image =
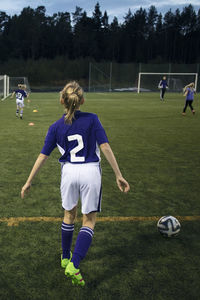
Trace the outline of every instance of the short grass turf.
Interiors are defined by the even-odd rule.
[[[200,222],[182,222],[181,234],[175,239],[165,239],[158,234],[155,222],[154,221],[97,223],[93,243],[87,257],[81,264],[81,269],[86,281],[86,287],[72,287],[70,280],[65,277],[60,265],[60,222],[21,223],[16,227],[8,227],[6,223],[0,223],[0,252],[1,262],[0,285],[0,299],[117,299],[163,299],[198,299],[199,295],[200,243],[199,238]],[[167,94],[165,103],[160,102],[158,94],[109,93],[105,94],[92,94],[85,94],[86,101],[81,110],[97,113],[106,131],[112,148],[117,158],[124,177],[130,182],[131,190],[128,195],[124,195],[117,189],[114,176],[107,162],[102,156],[103,182],[103,190],[102,213],[98,216],[161,216],[169,214],[174,215],[191,216],[200,214],[199,183],[200,114],[197,94],[194,104],[197,113],[193,116],[188,108],[186,116],[181,115],[185,100],[181,94]],[[59,193],[60,171],[58,150],[54,150],[46,164],[35,179],[30,193],[24,200],[20,199],[20,190],[26,179],[38,154],[41,150],[48,127],[63,114],[63,110],[59,102],[59,95],[55,93],[50,94],[40,93],[30,95],[31,103],[26,103],[23,120],[15,117],[15,100],[8,99],[0,103],[0,167],[1,171],[0,190],[0,218],[8,217],[41,216],[61,217],[63,213]],[[81,224],[77,223],[75,237]],[[29,126],[29,122],[34,122],[35,126]],[[34,113],[35,108],[38,112]]]

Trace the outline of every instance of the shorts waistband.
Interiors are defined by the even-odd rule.
[[[82,167],[87,166],[99,166],[100,164],[100,162],[95,162],[81,163],[75,163],[65,162],[61,162],[61,165],[77,166],[79,167],[84,166]]]

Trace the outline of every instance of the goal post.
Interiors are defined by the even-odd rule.
[[[142,91],[147,91],[149,92],[157,90],[159,81],[160,81],[162,76],[166,76],[169,87],[169,89],[173,92],[181,92],[186,85],[191,82],[194,82],[195,86],[195,90],[197,90],[198,74],[199,73],[165,73],[143,72],[139,72],[138,77],[138,82],[137,93],[139,93]]]
[[[0,97],[2,101],[8,96],[7,91],[7,84],[8,76],[6,75],[0,75]]]

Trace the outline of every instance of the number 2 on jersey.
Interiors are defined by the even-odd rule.
[[[71,160],[70,158],[71,162],[84,162],[86,157],[82,156],[77,157],[76,154],[77,153],[84,148],[84,145],[83,140],[81,135],[77,134],[74,135],[68,136],[68,141],[72,141],[77,140],[78,144],[77,146],[73,148],[70,152]]]

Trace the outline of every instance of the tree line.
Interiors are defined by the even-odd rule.
[[[197,13],[191,5],[185,6],[181,12],[178,8],[174,13],[170,10],[163,15],[157,11],[156,7],[152,6],[147,10],[141,8],[133,14],[130,9],[124,17],[124,21],[120,24],[116,16],[110,23],[107,11],[102,12],[98,1],[90,18],[81,7],[76,7],[74,13],[64,12],[59,12],[50,16],[46,14],[46,7],[40,6],[35,9],[28,7],[23,8],[20,14],[11,16],[0,10],[0,61],[4,62],[11,59],[38,60],[43,58],[48,59],[53,59],[59,56],[65,56],[70,60],[86,58],[90,58],[96,61],[114,61],[119,63],[138,62],[156,62],[193,63],[200,62],[200,8]]]

